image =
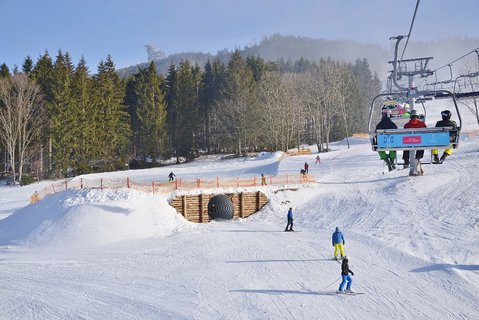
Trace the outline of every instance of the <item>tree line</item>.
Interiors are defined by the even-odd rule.
[[[16,66],[11,72],[5,64],[0,65],[0,145],[5,164],[4,171],[13,172],[17,180],[26,172],[31,175],[46,177],[63,177],[85,173],[147,167],[160,165],[163,160],[175,157],[177,161],[189,161],[202,154],[217,153],[234,153],[239,155],[250,152],[286,150],[305,144],[316,144],[321,152],[329,150],[329,143],[366,130],[370,101],[380,90],[380,82],[376,74],[371,73],[367,59],[359,59],[353,64],[326,59],[315,62],[306,60],[270,62],[258,57],[244,57],[237,49],[226,64],[217,58],[207,62],[202,66],[183,60],[177,65],[172,64],[165,75],[157,73],[154,61],[144,68],[138,67],[137,74],[124,78],[120,77],[110,56],[99,63],[95,74],[91,74],[83,56],[75,67],[69,54],[60,51],[53,60],[47,51],[34,63],[30,57],[25,58],[20,71]]]

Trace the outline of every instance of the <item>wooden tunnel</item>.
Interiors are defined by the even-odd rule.
[[[208,204],[211,198],[217,195],[215,194],[199,194],[197,195],[180,195],[170,200],[170,205],[175,208],[177,212],[185,217],[190,222],[202,223],[211,221],[208,215]],[[268,201],[266,195],[259,191],[254,192],[226,193],[224,194],[229,197],[233,204],[234,210],[233,219],[238,218],[245,218],[259,211]]]

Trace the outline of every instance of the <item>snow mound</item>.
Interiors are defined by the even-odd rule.
[[[28,206],[19,210],[0,222],[0,245],[20,244],[31,246],[65,247],[69,248],[99,246],[122,241],[168,236],[189,224],[168,205],[166,199],[156,195],[152,195],[128,189],[117,189],[115,190],[70,190],[47,197],[36,204]]]

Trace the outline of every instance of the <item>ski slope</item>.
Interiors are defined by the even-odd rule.
[[[223,160],[212,157],[186,164],[153,169],[89,175],[93,177],[115,177],[128,176],[138,180],[165,177],[171,171],[184,178],[270,174],[297,173],[306,160],[316,182],[308,186],[286,190],[270,187],[261,187],[271,201],[260,212],[246,219],[196,224],[186,221],[167,204],[168,196],[151,195],[127,189],[111,190],[71,190],[50,196],[33,205],[28,205],[28,196],[43,185],[37,184],[19,188],[0,187],[0,313],[0,319],[479,319],[479,137],[463,133],[460,148],[442,165],[425,165],[426,174],[421,177],[408,177],[409,170],[387,172],[365,139],[350,139],[350,149],[342,142],[333,144],[331,152],[321,154],[321,164],[314,165],[316,154],[281,158],[279,154],[262,154],[254,158]],[[336,295],[340,276],[340,264],[332,260],[331,235],[337,225],[346,237],[345,249],[354,271],[352,290],[366,294],[356,296]],[[289,206],[295,212],[295,232],[283,232]]]

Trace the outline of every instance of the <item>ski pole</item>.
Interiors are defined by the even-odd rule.
[[[326,287],[324,288],[327,289],[339,280],[342,278],[338,278],[335,280],[330,284]]]

